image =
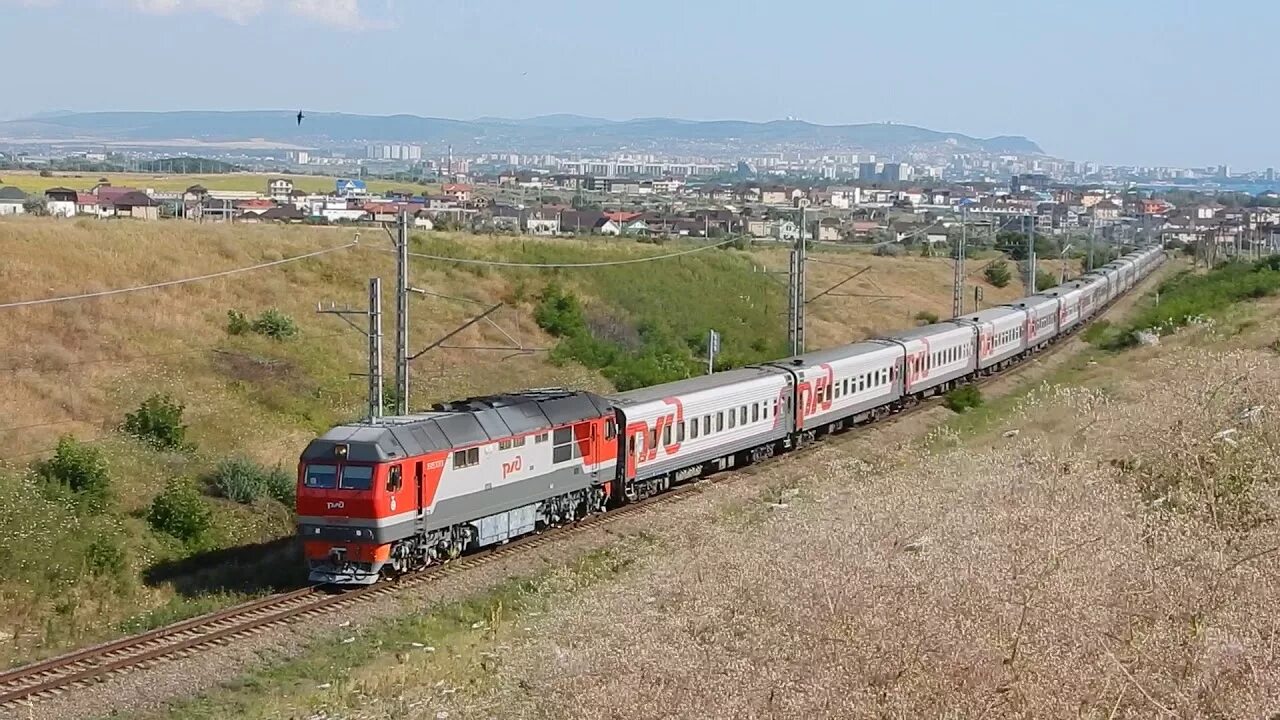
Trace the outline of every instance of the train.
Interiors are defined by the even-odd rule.
[[[340,425],[308,443],[298,462],[297,533],[302,542],[311,582],[342,586],[366,585],[662,493],[675,485],[760,461],[804,446],[820,437],[877,420],[1024,361],[1077,330],[1165,261],[1162,248],[1147,246],[1053,288],[1013,302],[880,337],[731,370],[608,395],[562,388],[529,389],[437,404],[430,411]]]

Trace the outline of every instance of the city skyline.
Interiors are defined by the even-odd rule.
[[[1204,167],[1215,164],[1257,170],[1280,165],[1280,150],[1265,142],[1275,102],[1257,93],[1247,68],[1267,66],[1265,29],[1280,19],[1280,8],[1242,0],[1209,6],[1141,0],[1116,8],[1091,0],[1063,8],[1018,8],[982,1],[958,14],[942,3],[919,3],[907,10],[864,3],[813,2],[794,23],[780,22],[774,4],[712,0],[697,5],[655,0],[642,11],[561,0],[530,6],[496,0],[460,4],[317,0],[209,2],[205,0],[0,0],[6,19],[0,39],[15,57],[40,58],[40,72],[15,73],[5,104],[7,119],[53,110],[148,110],[281,108],[452,118],[519,118],[564,113],[618,120],[640,117],[765,121],[792,118],[828,125],[887,121],[979,137],[1024,135],[1055,157],[1117,165]],[[50,83],[96,66],[105,56],[112,70],[148,78],[142,83]],[[40,52],[55,41],[61,50],[42,58]],[[1231,67],[1212,61],[1231,57]]]

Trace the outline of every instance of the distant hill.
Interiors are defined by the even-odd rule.
[[[213,142],[263,140],[301,145],[325,146],[390,141],[453,145],[470,150],[551,151],[569,149],[730,149],[751,150],[820,148],[892,153],[946,146],[962,151],[1027,154],[1043,153],[1037,144],[1022,136],[1004,136],[985,139],[897,124],[822,125],[799,121],[750,122],[729,120],[708,121],[650,118],[617,121],[563,114],[521,119],[483,118],[467,121],[406,115],[375,116],[340,113],[309,113],[300,127],[294,120],[295,110],[270,111],[206,111],[51,113],[0,123],[0,139],[65,141],[69,140],[135,142],[141,144],[190,139]]]

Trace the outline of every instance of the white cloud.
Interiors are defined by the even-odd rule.
[[[265,0],[132,0],[133,8],[145,13],[167,15],[182,11],[208,12],[240,24],[244,24],[264,11]]]
[[[286,3],[273,2],[269,6],[266,0],[130,0],[130,5],[136,10],[149,14],[168,15],[180,12],[207,12],[244,25],[269,10],[283,7],[291,14],[340,29],[357,30],[385,27],[385,23],[370,20],[363,14],[360,0],[290,0]],[[22,2],[40,2],[49,0],[18,0]]]
[[[385,26],[385,23],[372,20],[362,14],[359,0],[290,0],[288,8],[292,13],[309,18],[317,22],[335,27],[354,30],[368,29]]]

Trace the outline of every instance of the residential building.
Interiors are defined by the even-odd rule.
[[[560,231],[561,218],[559,210],[552,208],[537,208],[526,213],[524,221],[526,232],[536,235],[557,235]]]
[[[279,204],[286,204],[291,202],[294,189],[294,183],[290,180],[283,178],[273,178],[268,181],[267,186],[267,194],[269,198]]]
[[[24,204],[28,201],[28,196],[19,188],[12,186],[4,186],[0,188],[0,216],[7,215],[16,215],[25,213],[25,209]]]
[[[77,191],[67,188],[59,187],[49,189],[45,191],[46,206],[50,215],[54,217],[71,217],[77,214]]]

